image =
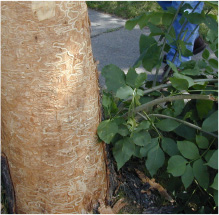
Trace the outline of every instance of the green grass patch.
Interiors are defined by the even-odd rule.
[[[151,2],[145,1],[87,1],[87,4],[89,8],[105,12],[106,13],[112,14],[117,16],[120,17],[127,19],[133,18],[145,12],[148,12],[162,10],[162,9],[158,4],[156,1],[149,1]]]

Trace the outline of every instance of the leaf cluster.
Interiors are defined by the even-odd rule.
[[[165,12],[147,13],[126,22],[126,29],[132,30],[137,23],[141,28],[148,26],[152,32],[149,36],[141,35],[139,43],[140,56],[126,74],[115,65],[110,64],[104,67],[102,71],[106,84],[106,89],[103,93],[102,104],[106,119],[99,124],[98,133],[99,138],[106,143],[112,145],[112,152],[119,170],[127,162],[133,158],[137,158],[144,161],[147,170],[151,177],[155,177],[162,172],[171,182],[172,187],[168,188],[179,202],[183,202],[182,207],[178,207],[178,212],[191,212],[196,204],[195,212],[208,211],[210,204],[212,213],[217,206],[218,180],[218,147],[217,142],[218,120],[217,91],[218,86],[217,81],[218,76],[215,70],[218,66],[217,31],[215,27],[217,21],[214,17],[209,15],[183,12],[189,5],[185,4],[177,11],[183,13],[182,23],[187,21],[196,24],[205,23],[209,30],[208,39],[209,45],[215,56],[210,55],[209,49],[205,49],[200,60],[196,61],[183,62],[178,69],[172,62],[168,62],[174,73],[169,84],[147,81],[146,73],[137,74],[136,69],[141,63],[146,71],[161,67],[161,59],[166,39],[176,45],[179,55],[190,55],[186,48],[187,43],[182,39],[176,38],[172,25],[175,16],[176,10],[172,8]],[[197,194],[201,199],[204,195],[206,200],[193,201]],[[160,23],[167,27],[163,29],[159,28]],[[154,36],[160,35],[158,42]]]

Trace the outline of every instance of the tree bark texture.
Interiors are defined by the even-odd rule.
[[[9,2],[1,2],[2,37],[1,41],[2,65],[1,107],[2,113],[2,151],[7,157],[15,192],[17,213],[89,213],[100,198],[105,200],[108,184],[102,143],[98,143],[96,133],[97,127],[100,121],[100,113],[98,79],[96,67],[92,53],[90,35],[90,28],[86,2]]]

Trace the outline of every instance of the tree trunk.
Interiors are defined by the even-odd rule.
[[[107,192],[107,180],[103,146],[97,139],[96,132],[100,119],[100,113],[98,79],[96,67],[93,58],[91,47],[89,19],[85,2],[1,2],[2,24],[2,91],[2,101],[2,151],[7,156],[16,199],[16,212],[21,213],[90,213],[99,199],[104,200]]]

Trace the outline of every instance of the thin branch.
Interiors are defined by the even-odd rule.
[[[169,72],[170,74],[171,67],[169,66],[166,73],[164,75],[162,82],[162,84],[167,76],[168,78]],[[177,56],[178,52],[178,50],[176,50],[176,51],[173,58],[171,62],[173,63],[175,60]]]
[[[173,84],[169,83],[167,84],[162,84],[158,86],[154,87],[151,88],[143,91],[143,95],[145,95],[155,91],[158,90],[168,87],[172,85]],[[212,83],[217,82],[219,81],[216,79],[195,79],[193,80],[195,83],[202,82],[214,82]],[[129,97],[129,98],[124,101],[128,101],[132,100],[132,97]]]
[[[210,132],[208,132],[204,130],[200,127],[193,124],[185,121],[183,120],[181,120],[177,118],[165,115],[159,114],[149,114],[149,116],[152,116],[162,118],[171,119],[183,124],[193,128],[207,134],[212,136],[216,138],[218,138],[218,136]]]
[[[147,112],[154,106],[161,103],[174,101],[178,100],[191,99],[196,99],[207,100],[211,100],[215,101],[215,98],[210,95],[190,94],[192,95],[188,94],[189,95],[182,94],[184,95],[171,96],[169,97],[159,98],[147,103],[137,107],[136,109],[135,107],[134,113],[136,113],[144,110],[145,111]]]

